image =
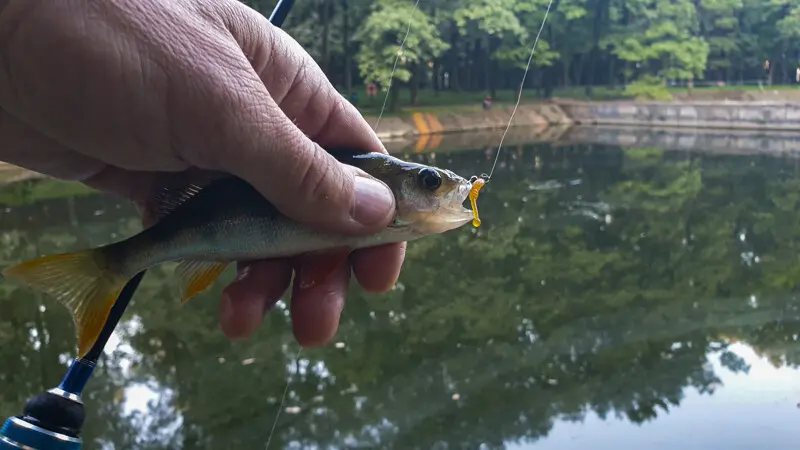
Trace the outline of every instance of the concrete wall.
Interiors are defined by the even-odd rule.
[[[704,153],[788,156],[800,159],[800,130],[768,131],[741,129],[728,130],[707,128],[647,127],[624,125],[567,125],[514,126],[509,130],[503,142],[503,148],[507,150],[523,145],[535,143],[551,143],[555,145],[590,144],[627,147],[647,147],[698,153]],[[497,148],[503,129],[493,129],[446,133],[424,134],[412,134],[399,138],[384,141],[388,152],[402,157],[411,153],[429,152],[442,153],[463,150],[485,149],[493,151]],[[0,186],[27,179],[42,176],[23,169],[0,162]]]
[[[777,153],[800,154],[800,97],[797,102],[761,101],[692,100],[671,102],[638,102],[628,101],[586,102],[564,101],[520,104],[503,146],[533,142],[581,142],[627,146],[648,146],[672,149],[710,149],[718,151]],[[479,106],[413,112],[400,116],[378,117],[365,117],[389,150],[395,153],[446,151],[468,148],[496,147],[513,111],[513,106],[498,106],[486,112]],[[0,185],[34,176],[28,172],[0,163]],[[767,131],[778,131],[782,133],[759,134]],[[666,133],[664,129],[683,130]],[[604,125],[586,127],[573,125]],[[773,95],[771,91],[760,95]]]
[[[407,115],[402,116],[382,117],[379,123],[376,117],[365,117],[380,138],[385,141],[412,136],[434,135],[444,133],[468,131],[501,130],[506,128],[514,108],[510,106],[501,106],[485,111],[478,106],[473,108],[455,108],[451,110],[432,111],[428,112],[422,111],[411,112]],[[513,127],[535,127],[542,128],[556,124],[568,124],[572,122],[557,104],[550,103],[522,104],[514,114]]]
[[[615,146],[643,148],[647,147],[690,152],[706,152],[722,154],[745,154],[752,155],[765,154],[775,156],[800,156],[800,131],[765,131],[738,129],[739,130],[646,127],[605,125],[593,126],[580,125],[571,127],[559,135],[556,142],[563,144],[595,144]]]
[[[509,149],[522,144],[549,143],[556,145],[589,144],[641,148],[647,147],[696,153],[703,152],[727,154],[787,156],[800,157],[800,131],[774,131],[709,129],[669,127],[644,127],[621,125],[566,125],[541,128],[527,127],[511,127],[503,143],[503,148]],[[422,152],[433,152],[442,153],[452,151],[482,149],[496,149],[502,132],[497,130],[412,136],[385,142],[390,153],[401,155]]]
[[[593,102],[564,101],[521,104],[516,113],[513,122],[513,127],[533,127],[539,129],[554,125],[582,124],[587,125],[622,125],[724,129],[777,130],[800,130],[800,102],[776,101],[738,101],[716,100],[702,101],[692,100],[671,102],[645,102],[623,101]],[[485,130],[503,130],[507,125],[513,109],[510,105],[484,111],[479,107],[427,112],[412,112],[405,116],[383,118],[376,129],[376,118],[366,118],[382,140],[387,141],[415,136],[435,135],[442,133]]]
[[[572,121],[579,124],[602,124],[677,127],[777,130],[800,130],[800,103],[769,101],[755,102],[749,101],[636,102],[630,101],[618,102],[560,102],[559,106]]]
[[[504,130],[499,128],[494,130],[477,130],[449,133],[442,133],[426,135],[416,135],[384,141],[384,145],[390,153],[400,155],[424,152],[435,152],[439,153],[469,149],[497,149]],[[503,148],[512,147],[523,144],[560,141],[562,135],[570,129],[569,125],[519,126],[510,128],[503,141]]]

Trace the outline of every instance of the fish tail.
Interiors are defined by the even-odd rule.
[[[91,349],[100,333],[109,315],[111,309],[129,277],[113,270],[104,248],[100,247],[96,249],[45,256],[25,261],[7,268],[2,273],[4,277],[27,286],[34,290],[50,295],[69,309],[76,328],[79,357],[83,357]]]

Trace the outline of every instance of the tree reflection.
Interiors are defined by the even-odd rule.
[[[181,308],[169,266],[148,272],[128,315],[141,325],[122,332],[124,347],[108,356],[90,387],[86,436],[91,443],[110,442],[121,448],[262,448],[267,440],[288,378],[290,384],[270,448],[314,447],[453,448],[502,448],[507,441],[544,439],[557,420],[580,421],[590,412],[642,424],[679,406],[688,387],[710,395],[721,383],[707,359],[713,351],[730,371],[747,372],[747,363],[727,348],[734,341],[746,342],[778,367],[800,365],[800,309],[795,292],[800,275],[799,182],[794,164],[773,157],[719,156],[588,146],[555,147],[536,145],[504,150],[494,178],[481,195],[482,225],[411,243],[401,280],[393,291],[376,297],[353,289],[334,345],[302,352],[299,362],[283,303],[269,315],[254,340],[232,343],[224,340],[217,324],[217,298],[223,283]],[[0,368],[0,413],[16,414],[26,398],[58,382],[74,340],[71,323],[61,307],[4,283],[0,287],[0,348],[5,361],[20,361],[11,368]],[[86,213],[98,207],[98,197],[73,198],[71,221],[52,222],[40,203],[20,208],[42,227],[25,228],[19,218],[0,220],[4,241],[0,253],[5,263],[47,252],[94,244],[134,232],[138,225],[129,208],[105,216]],[[494,154],[480,152],[405,155],[468,175],[484,171]],[[143,415],[125,411],[123,388],[144,384],[161,394]],[[61,201],[49,205],[47,211],[68,207]]]

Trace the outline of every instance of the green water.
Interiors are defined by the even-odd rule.
[[[800,284],[800,160],[741,155],[734,156],[609,147],[532,145],[505,149],[495,177],[481,195],[482,228],[467,227],[410,244],[400,283],[386,295],[367,295],[355,289],[347,301],[338,335],[326,348],[297,352],[284,303],[270,313],[254,339],[228,343],[217,326],[218,298],[223,283],[181,308],[169,270],[156,268],[147,275],[112,346],[87,390],[86,448],[149,449],[264,449],[288,379],[290,384],[269,448],[574,449],[606,448],[689,449],[790,449],[800,442],[800,302],[795,291]],[[132,207],[113,198],[68,190],[46,183],[15,185],[0,192],[0,253],[3,265],[42,253],[71,250],[128,236],[140,228]],[[0,415],[18,415],[26,398],[59,383],[75,343],[71,320],[60,305],[0,282]],[[480,149],[436,155],[406,155],[412,159],[437,163],[467,175],[487,171],[493,154]]]

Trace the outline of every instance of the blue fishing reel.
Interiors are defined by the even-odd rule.
[[[85,418],[85,412],[81,395],[93,372],[97,361],[143,277],[146,272],[140,272],[126,284],[111,310],[108,318],[96,342],[90,351],[82,358],[74,360],[59,386],[28,400],[21,415],[9,418],[0,431],[0,450],[79,450],[83,447],[80,434]],[[294,0],[279,0],[268,19],[273,25],[280,27],[294,4]]]
[[[95,367],[95,362],[87,359],[76,359],[72,363],[67,373],[59,386],[30,399],[26,404],[22,415],[9,418],[0,432],[0,450],[24,449],[53,450],[79,450],[83,446],[79,434],[84,422],[85,414],[81,394]]]
[[[28,400],[21,415],[9,418],[0,431],[0,450],[22,449],[27,450],[79,450],[83,447],[80,433],[86,417],[81,395],[92,374],[109,338],[116,327],[145,273],[141,272],[129,281],[121,292],[110,312],[109,316],[92,348],[82,357],[73,361],[58,387],[51,389]]]

